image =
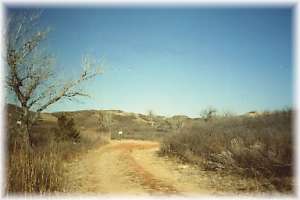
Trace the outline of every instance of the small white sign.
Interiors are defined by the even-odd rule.
[[[121,131],[119,131],[118,134],[121,135],[124,133]]]

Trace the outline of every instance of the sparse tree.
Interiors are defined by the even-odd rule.
[[[154,111],[152,110],[148,110],[147,113],[148,116],[151,120],[154,116]]]
[[[98,117],[98,125],[100,132],[109,132],[110,134],[111,130],[112,120],[111,113],[100,111]]]
[[[215,117],[217,112],[217,110],[215,108],[211,107],[208,108],[203,110],[200,114],[201,118],[202,118],[206,121],[208,121]]]
[[[233,112],[229,111],[224,111],[223,114],[224,117],[233,117],[235,114]]]
[[[175,120],[175,124],[174,122],[175,126],[175,129],[179,132],[182,127],[183,129],[184,123],[183,119],[179,118],[178,118],[176,119]]]
[[[8,15],[5,37],[6,45],[6,85],[8,89],[8,94],[16,97],[17,101],[21,107],[23,112],[21,117],[22,123],[21,132],[23,136],[25,144],[29,147],[31,146],[30,128],[37,118],[38,115],[34,115],[29,111],[34,111],[35,113],[39,113],[43,111],[51,105],[59,101],[67,99],[72,101],[75,97],[82,96],[89,96],[78,87],[84,82],[91,79],[100,74],[101,74],[100,65],[89,57],[84,57],[82,60],[83,69],[78,78],[70,80],[57,80],[57,75],[53,69],[54,60],[52,56],[51,56],[43,50],[43,42],[47,37],[49,29],[43,29],[38,27],[38,21],[41,13],[23,12],[17,11]]]
[[[154,121],[155,115],[153,110],[148,110],[147,113],[148,117],[150,120],[151,126],[154,126]]]

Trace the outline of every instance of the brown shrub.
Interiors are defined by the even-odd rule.
[[[56,140],[61,141],[66,141],[79,142],[80,140],[80,132],[75,128],[75,124],[73,118],[67,117],[67,116],[63,114],[58,117],[57,125],[58,123],[58,128],[55,129],[55,132]]]
[[[292,189],[292,185],[291,181],[284,186],[277,184],[278,179],[284,179],[284,177],[292,177],[293,173],[293,146],[292,123],[292,111],[279,111],[259,116],[253,118],[244,116],[228,117],[224,117],[209,121],[200,121],[192,126],[182,129],[180,133],[174,133],[164,138],[160,151],[161,154],[177,156],[183,160],[201,165],[205,170],[229,170],[236,173],[236,172],[243,176],[252,177],[258,177],[266,179],[276,186],[279,191],[283,188],[290,190]]]
[[[8,118],[7,138],[6,176],[6,183],[5,190],[8,195],[17,194],[21,195],[32,194],[42,194],[62,192],[68,191],[68,181],[65,176],[65,172],[64,163],[81,153],[104,143],[100,138],[92,140],[86,137],[80,137],[80,144],[73,135],[68,135],[69,132],[73,132],[74,124],[68,122],[71,120],[65,120],[58,126],[53,127],[48,125],[48,122],[41,122],[33,130],[32,134],[34,142],[34,145],[29,153],[24,147],[22,140],[20,129],[16,126],[14,121]],[[55,136],[55,131],[61,130],[60,134],[64,134],[65,138]],[[68,132],[66,128],[71,127]],[[37,131],[41,129],[41,133]]]

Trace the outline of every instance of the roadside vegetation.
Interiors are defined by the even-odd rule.
[[[239,174],[242,177],[252,177],[260,181],[265,183],[266,190],[293,191],[293,144],[292,110],[284,110],[274,112],[261,114],[254,117],[248,116],[228,116],[224,117],[210,115],[202,120],[188,127],[182,128],[179,132],[166,135],[161,145],[160,154],[177,157],[183,161],[196,164],[205,170],[209,170]]]
[[[156,115],[151,109],[147,115],[132,113],[128,113],[118,110],[97,111],[93,110],[77,111],[66,113],[45,113],[49,107],[63,101],[72,101],[76,98],[89,97],[83,86],[103,73],[102,63],[88,55],[82,57],[81,69],[76,76],[61,73],[56,70],[55,59],[45,48],[50,29],[41,27],[39,20],[41,13],[21,11],[17,9],[8,13],[6,17],[5,38],[5,84],[8,102],[14,102],[14,106],[7,106],[6,171],[6,184],[5,189],[7,194],[40,194],[68,192],[68,181],[65,175],[65,164],[72,159],[82,153],[105,143],[111,139],[131,139],[152,140],[161,141],[160,154],[179,158],[185,162],[193,163],[205,170],[219,171],[238,174],[242,177],[253,177],[259,181],[264,182],[267,190],[288,191],[293,191],[293,159],[292,110],[285,110],[256,115],[254,111],[251,116],[234,116],[229,113],[223,116],[218,116],[216,110],[212,108],[202,111],[201,118],[193,119],[179,115],[168,118]]]
[[[29,152],[24,147],[19,126],[16,122],[19,115],[13,111],[19,108],[10,106],[7,122],[7,164],[6,192],[9,194],[42,194],[64,192],[68,192],[68,181],[65,175],[65,163],[69,161],[80,154],[105,143],[99,135],[98,139],[93,138],[93,140],[83,136],[75,127],[73,118],[71,118],[63,114],[58,115],[57,123],[49,120],[39,122],[32,127],[32,134],[33,146]]]
[[[43,111],[44,111],[50,106],[64,100],[72,101],[77,97],[85,97],[89,96],[81,86],[84,83],[93,79],[102,73],[102,65],[90,56],[83,56],[81,65],[82,69],[80,73],[77,77],[60,77],[54,66],[55,62],[53,56],[45,49],[44,44],[48,36],[50,28],[43,28],[39,23],[41,12],[15,10],[7,13],[6,18],[7,23],[5,29],[5,47],[6,87],[7,96],[14,104],[19,106],[17,113],[7,112],[8,116],[7,135],[7,176],[6,191],[9,193],[43,193],[64,191],[65,187],[63,173],[63,161],[84,149],[90,148],[91,144],[97,143],[96,139],[91,141],[82,137],[76,127],[73,119],[62,116],[58,116],[58,126],[55,121],[49,124],[39,121]]]

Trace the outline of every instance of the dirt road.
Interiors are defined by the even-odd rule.
[[[185,165],[165,157],[158,156],[157,151],[159,147],[159,143],[147,141],[127,140],[120,141],[113,141],[109,144],[94,150],[90,151],[68,165],[68,174],[70,186],[70,192],[81,193],[92,193],[120,195],[195,195],[223,194],[220,188],[230,191],[225,185],[218,187],[220,179],[225,180],[229,177],[221,177],[217,174],[199,170],[196,166]],[[246,181],[245,186],[243,181],[234,188],[239,190],[239,186],[243,190],[249,186],[249,181]],[[235,180],[230,177],[230,182],[226,181],[232,187],[231,182],[239,183],[238,179]]]

